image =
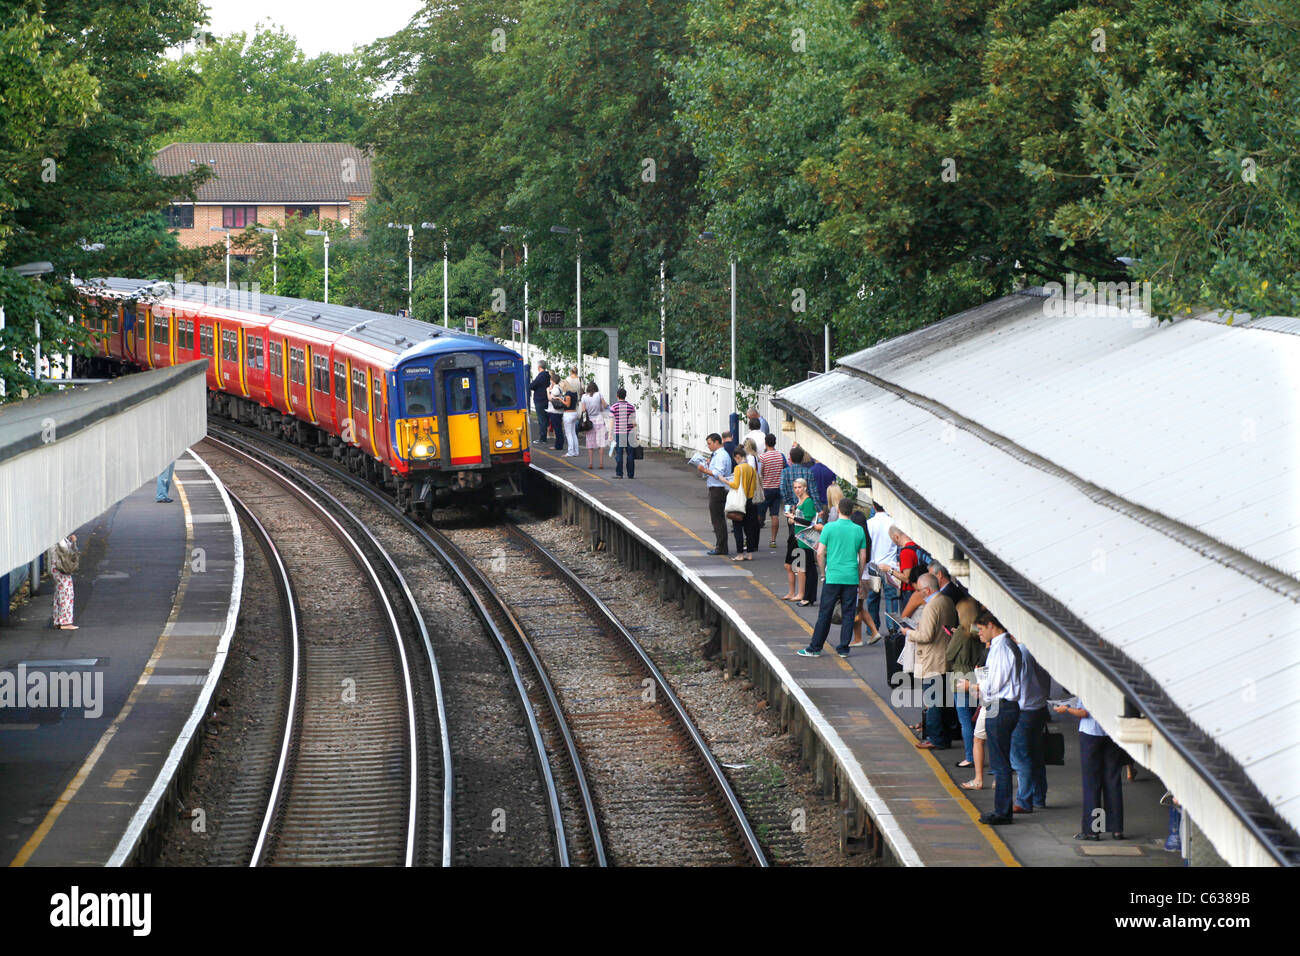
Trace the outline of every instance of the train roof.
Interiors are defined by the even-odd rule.
[[[309,324],[319,330],[343,335],[407,358],[417,354],[455,349],[466,343],[481,345],[487,343],[506,349],[490,339],[417,320],[369,310],[244,290],[226,289],[203,283],[177,283],[114,277],[76,280],[76,284],[87,294],[105,294],[110,297],[143,301],[180,301],[225,310],[255,314],[271,320],[291,320]]]

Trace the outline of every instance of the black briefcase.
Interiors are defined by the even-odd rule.
[[[639,445],[632,447],[631,451],[633,460],[643,460],[644,456],[644,448]]]
[[[1064,736],[1060,733],[1052,731],[1046,723],[1043,728],[1043,736],[1042,743],[1043,757],[1045,765],[1065,766],[1065,751]]]
[[[904,649],[906,637],[900,630],[895,629],[887,632],[884,638],[885,658],[887,673],[887,683],[890,688],[898,686],[910,688],[912,684],[912,674],[903,674],[901,665],[897,662]]]

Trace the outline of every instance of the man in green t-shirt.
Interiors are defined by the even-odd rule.
[[[868,546],[864,528],[849,519],[855,506],[849,498],[842,498],[838,505],[839,519],[826,524],[821,532],[817,548],[818,565],[825,571],[825,585],[822,592],[817,623],[808,647],[796,652],[801,656],[818,657],[827,638],[836,601],[840,603],[842,614],[840,640],[836,650],[840,657],[848,657],[857,602],[859,582],[866,563]]]

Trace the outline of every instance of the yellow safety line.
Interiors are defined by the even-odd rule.
[[[980,811],[957,785],[929,750],[918,749],[918,753],[927,764],[948,794],[955,799],[978,828],[1000,860],[1007,866],[1020,866],[1010,849],[993,828],[979,822]],[[893,709],[853,669],[847,660],[837,657],[836,662],[841,669],[852,674],[856,683],[907,741],[914,744],[915,736]],[[814,628],[795,612],[788,602],[782,600],[754,575],[753,584],[784,609],[806,634],[812,635]],[[709,544],[666,513],[637,497],[639,504],[664,518],[677,528],[703,544]],[[590,474],[588,470],[563,460],[565,465],[613,486],[612,482],[602,476]]]
[[[185,514],[186,538],[181,580],[178,587],[171,612],[158,641],[139,679],[122,708],[97,743],[67,787],[48,812],[40,824],[9,865],[13,867],[25,866],[47,836],[60,815],[72,801],[86,781],[109,744],[133,709],[141,692],[165,650],[183,602],[191,572],[191,560],[193,537],[193,526],[191,511],[182,481],[175,477],[176,489]]]

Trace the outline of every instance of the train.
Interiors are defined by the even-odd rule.
[[[113,375],[126,368],[155,368],[201,360],[206,363],[209,411],[331,456],[357,475],[389,489],[406,512],[426,513],[452,502],[499,505],[521,497],[530,460],[527,368],[522,356],[490,339],[401,316],[281,296],[223,290],[201,285],[118,278],[79,280],[77,289],[83,304],[79,321],[91,334],[94,354],[79,363],[88,375]]]

